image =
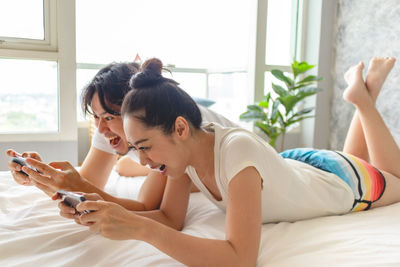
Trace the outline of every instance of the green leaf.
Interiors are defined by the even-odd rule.
[[[266,108],[267,109],[269,105],[269,102],[265,101],[262,101],[258,103],[259,106],[263,108]]]
[[[263,101],[259,102],[258,105],[259,106],[263,108],[268,109],[271,98],[271,94],[269,91],[265,97],[264,97]]]
[[[268,141],[269,145],[270,145],[275,148],[275,145],[277,137],[273,138],[270,138],[269,143]]]
[[[306,98],[305,97],[313,95],[323,90],[321,88],[311,87],[306,87],[308,88],[303,88],[298,91],[297,95],[302,99]]]
[[[282,114],[279,112],[278,115],[278,121],[281,126],[281,128],[285,128],[286,127],[286,123],[284,118]]]
[[[241,114],[239,118],[241,119],[239,120],[246,121],[263,120],[267,119],[266,118],[266,114],[263,112],[256,111],[252,110],[247,110],[247,111]]]
[[[306,83],[300,84],[289,89],[292,91],[296,91],[294,90],[299,89],[303,88],[308,87],[314,83],[315,82],[308,82],[310,83]]]
[[[247,108],[249,111],[259,112],[263,112],[262,106],[261,108],[259,105],[248,105]]]
[[[265,96],[263,100],[263,101],[268,102],[269,102],[269,101],[271,98],[271,92],[268,92]]]
[[[298,101],[299,101],[297,97],[293,95],[288,95],[284,97],[279,97],[278,100],[284,105],[286,112],[285,114],[287,115],[293,108]]]
[[[323,78],[319,76],[311,75],[310,75],[306,77],[302,80],[296,83],[299,85],[304,84],[306,84],[312,83],[323,80]]]
[[[287,126],[291,125],[297,122],[299,122],[305,119],[311,118],[315,117],[312,115],[311,116],[307,116],[301,117],[297,119],[293,120],[288,120],[288,122]]]
[[[305,114],[307,114],[314,110],[314,107],[308,107],[310,108],[305,108],[301,110],[294,114],[293,115],[291,118],[292,118],[304,115]]]
[[[271,137],[276,135],[277,134],[277,130],[276,127],[274,127],[268,124],[263,122],[258,121],[254,123],[256,124],[255,125],[263,131],[267,136]]]
[[[310,65],[306,62],[300,62],[300,63],[295,60],[294,61],[292,64],[292,70],[294,77],[295,77],[299,76],[297,75],[303,73],[315,67],[315,65]]]
[[[289,87],[293,86],[294,82],[293,80],[285,75],[284,74],[281,70],[276,69],[272,69],[274,70],[271,70],[271,74],[279,80],[283,81],[287,86],[288,87]]]
[[[285,106],[286,112],[286,116],[293,109],[295,105],[306,97],[313,95],[322,90],[323,89],[317,88],[301,88],[296,95],[290,95],[283,97],[279,97],[278,100]]]
[[[276,93],[280,96],[286,96],[288,93],[289,92],[282,87],[273,83],[272,82],[272,87],[275,93]]]
[[[277,120],[278,115],[277,114],[279,111],[278,110],[280,103],[280,102],[281,101],[277,100],[275,101],[274,101],[272,109],[270,116],[270,121],[271,119],[272,124],[276,124],[275,123]]]

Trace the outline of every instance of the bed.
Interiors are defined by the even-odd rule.
[[[100,235],[91,233],[86,227],[78,225],[73,221],[58,216],[57,201],[52,201],[44,194],[33,187],[18,186],[13,180],[9,172],[0,172],[0,266],[167,266],[183,266],[183,265],[144,242],[132,240],[126,241],[115,241],[104,238]],[[258,266],[400,266],[400,203],[389,206],[364,212],[354,213],[342,216],[332,216],[290,223],[264,224],[262,230]],[[191,196],[186,220],[183,232],[201,237],[224,239],[224,225],[225,215],[200,193],[193,193]],[[105,189],[109,192],[122,197],[135,198],[144,178],[131,178],[121,177],[114,170]]]

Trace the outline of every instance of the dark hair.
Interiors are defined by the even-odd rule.
[[[120,115],[120,106],[122,105],[123,99],[127,93],[131,89],[129,86],[129,81],[132,76],[139,71],[140,65],[136,63],[111,63],[99,70],[98,72],[88,85],[83,88],[81,95],[81,103],[82,109],[85,114],[92,114],[91,108],[92,99],[95,93],[97,93],[102,107],[108,113],[115,115]],[[116,111],[116,106],[118,107]]]
[[[139,73],[135,74],[130,81],[130,85],[133,89],[128,93],[123,102],[121,112],[122,116],[131,115],[135,112],[145,112],[133,115],[140,120],[148,127],[160,127],[165,134],[169,134],[174,130],[174,126],[177,116],[183,116],[195,129],[199,129],[202,122],[202,117],[199,109],[194,100],[183,90],[179,87],[177,82],[171,79],[163,77],[161,73],[163,69],[163,64],[159,59],[153,58],[144,62]]]

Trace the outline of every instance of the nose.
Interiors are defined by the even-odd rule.
[[[141,165],[146,166],[146,165],[151,163],[151,161],[144,152],[139,150],[138,152],[139,160]]]
[[[108,129],[107,122],[102,118],[98,118],[97,125],[97,126],[99,133],[105,133]]]

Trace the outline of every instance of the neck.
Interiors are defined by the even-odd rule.
[[[202,129],[195,132],[195,135],[190,146],[190,152],[189,150],[190,156],[189,165],[195,168],[200,178],[214,173],[214,144],[215,136],[213,132],[208,132]]]

